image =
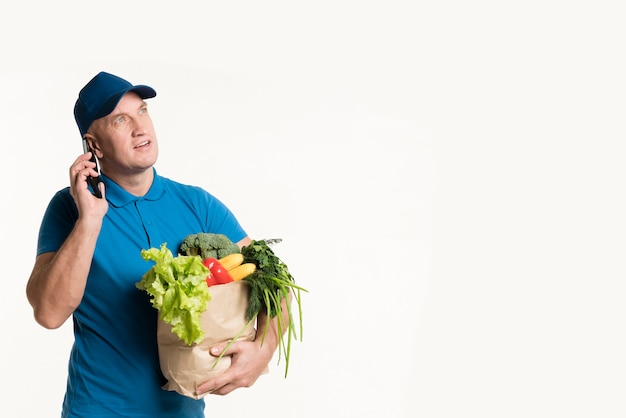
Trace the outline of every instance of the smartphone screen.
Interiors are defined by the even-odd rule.
[[[86,154],[86,152],[91,152],[91,156],[90,161],[95,162],[96,166],[95,170],[97,171],[98,175],[97,177],[88,176],[87,181],[92,191],[93,195],[98,198],[102,198],[102,196],[98,186],[99,182],[101,181],[100,176],[100,169],[99,162],[94,153],[89,147],[86,140],[83,138],[83,150]]]

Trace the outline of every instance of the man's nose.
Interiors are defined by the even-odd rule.
[[[136,136],[145,135],[147,132],[147,128],[146,124],[140,121],[135,121],[133,127],[133,135]]]

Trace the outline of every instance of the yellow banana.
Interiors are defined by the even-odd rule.
[[[241,280],[250,275],[256,270],[256,265],[253,263],[246,263],[238,266],[228,271],[234,281]]]
[[[233,253],[222,258],[218,260],[224,269],[229,271],[235,268],[243,263],[244,257],[241,253]]]

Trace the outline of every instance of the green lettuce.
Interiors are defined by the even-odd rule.
[[[205,337],[200,320],[201,315],[206,309],[211,298],[206,281],[209,271],[203,264],[200,256],[191,256],[179,255],[174,257],[164,242],[159,249],[153,248],[141,251],[141,257],[148,261],[154,261],[155,265],[142,276],[142,280],[136,283],[136,287],[147,292],[151,297],[152,306],[160,312],[160,318],[172,326],[172,332],[179,336],[188,346],[199,342]]]

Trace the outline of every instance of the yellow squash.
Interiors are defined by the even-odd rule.
[[[218,260],[224,269],[229,271],[242,264],[245,257],[240,253],[233,253],[222,258]]]
[[[228,271],[234,281],[241,280],[250,275],[256,270],[256,265],[253,263],[244,263]]]

